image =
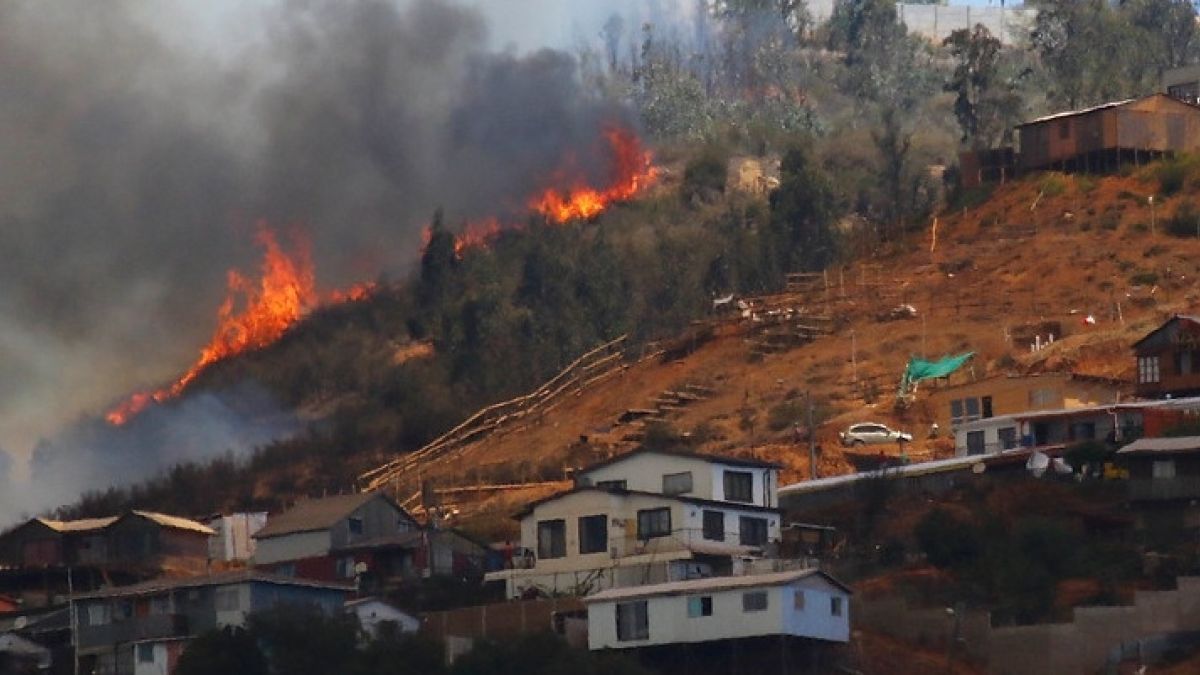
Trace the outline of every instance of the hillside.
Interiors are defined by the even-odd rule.
[[[911,409],[896,411],[892,405],[900,374],[910,355],[938,356],[972,349],[978,354],[965,377],[1004,371],[1064,371],[1132,379],[1128,345],[1167,314],[1192,308],[1198,296],[1192,281],[1200,272],[1200,240],[1163,234],[1163,225],[1188,198],[1183,195],[1156,205],[1156,232],[1149,232],[1150,208],[1144,197],[1159,188],[1151,172],[1093,180],[1052,174],[1001,185],[981,204],[944,213],[937,219],[936,246],[930,251],[933,227],[921,237],[886,247],[829,275],[830,287],[815,279],[809,288],[771,297],[770,303],[832,318],[833,333],[780,353],[754,355],[752,320],[719,320],[713,338],[682,358],[638,360],[620,375],[565,400],[536,423],[515,432],[488,437],[421,466],[419,475],[441,487],[561,478],[567,468],[635,447],[645,435],[645,423],[617,424],[626,410],[653,408],[664,394],[697,385],[709,394],[666,413],[666,422],[650,434],[686,433],[679,442],[703,451],[754,455],[783,463],[785,483],[808,477],[807,444],[793,444],[790,422],[803,419],[803,394],[809,391],[825,419],[817,432],[822,476],[849,471],[836,442],[836,433],[851,422],[869,420],[888,422],[915,432],[914,456],[933,454],[922,438],[932,416],[920,393]],[[557,486],[550,484],[481,501],[452,504],[466,515],[500,510]],[[1010,337],[1042,322],[1059,322],[1063,331],[1054,344],[1036,353]],[[901,302],[916,306],[918,318],[885,322],[878,318]],[[503,523],[484,516],[485,530]],[[1082,321],[1094,315],[1095,326]]]

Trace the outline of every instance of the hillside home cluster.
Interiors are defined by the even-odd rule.
[[[565,595],[582,596],[587,607],[588,645],[593,649],[668,646],[702,642],[709,643],[766,637],[841,642],[849,638],[849,590],[817,569],[778,570],[795,564],[778,558],[783,518],[778,506],[779,465],[756,460],[642,449],[580,470],[572,489],[532,503],[518,514],[524,555],[514,556],[512,568],[486,575],[489,580],[504,582],[508,598]]]

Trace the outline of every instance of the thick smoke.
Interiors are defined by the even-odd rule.
[[[81,487],[100,488],[144,476],[172,461],[249,447],[291,427],[270,422],[264,435],[241,428],[249,418],[232,401],[189,400],[127,430],[111,431],[91,418],[125,393],[167,381],[189,363],[210,332],[228,267],[253,268],[256,254],[248,232],[257,219],[306,229],[313,238],[318,277],[327,287],[405,270],[414,260],[421,229],[436,206],[444,206],[451,224],[473,216],[509,214],[570,153],[584,171],[599,171],[601,125],[626,118],[622,109],[583,92],[572,56],[552,51],[489,53],[484,21],[478,12],[435,0],[395,4],[384,0],[288,2],[250,14],[252,27],[197,26],[198,44],[182,39],[195,6],[167,3],[13,0],[0,6],[0,235],[0,444],[22,457],[38,445],[31,471],[14,466],[12,486],[0,488],[0,519],[72,498]],[[14,504],[19,482],[28,498]]]

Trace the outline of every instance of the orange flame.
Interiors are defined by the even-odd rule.
[[[557,187],[548,187],[528,201],[530,208],[559,224],[575,219],[591,219],[615,202],[626,201],[657,181],[658,171],[652,164],[652,154],[643,149],[639,138],[629,129],[612,125],[603,131],[611,153],[610,177],[607,186],[600,188],[590,187],[575,169],[573,158],[568,158],[567,164],[552,175],[552,182],[557,185],[570,184],[565,192]]]
[[[557,225],[577,219],[587,220],[596,217],[614,203],[627,201],[657,181],[660,172],[653,165],[653,154],[643,148],[640,140],[632,130],[614,125],[606,128],[603,133],[610,155],[610,170],[607,185],[598,188],[588,185],[572,156],[565,158],[563,165],[553,172],[545,183],[551,184],[527,200],[527,207]],[[495,217],[481,221],[468,222],[455,239],[455,253],[461,257],[466,250],[480,246],[486,246],[504,227]],[[427,227],[423,233],[423,244],[428,245],[432,233]],[[509,228],[520,228],[519,223]]]
[[[293,237],[293,249],[290,255],[279,244],[274,234],[264,223],[260,223],[255,239],[264,250],[260,279],[256,282],[233,269],[227,273],[227,296],[218,309],[217,326],[208,344],[203,348],[197,361],[174,383],[156,391],[135,393],[106,414],[107,421],[114,425],[123,425],[152,403],[161,403],[177,396],[209,365],[249,350],[261,348],[278,340],[289,327],[318,305],[319,301],[308,241],[299,236]],[[375,290],[374,283],[358,284],[345,291],[335,291],[328,296],[328,302],[338,303],[361,300]]]

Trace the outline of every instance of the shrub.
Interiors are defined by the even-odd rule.
[[[943,508],[934,508],[919,521],[914,531],[918,544],[930,563],[940,568],[956,568],[968,566],[978,558],[984,548],[976,527]]]
[[[1191,201],[1185,201],[1177,207],[1175,212],[1165,223],[1165,227],[1168,233],[1177,237],[1195,237],[1200,236],[1200,213]]]
[[[1187,168],[1182,162],[1175,160],[1168,160],[1160,163],[1155,172],[1160,187],[1160,191],[1163,195],[1170,196],[1180,191],[1184,186],[1187,176]]]
[[[687,164],[685,168],[680,193],[686,203],[705,202],[724,192],[728,176],[728,154],[720,148],[709,146]]]
[[[1131,283],[1136,285],[1151,286],[1157,284],[1159,280],[1159,276],[1156,272],[1144,271],[1133,274],[1130,278]]]
[[[1042,176],[1038,183],[1039,189],[1045,197],[1053,197],[1061,195],[1066,189],[1066,182],[1060,174],[1053,173],[1049,173]]]

